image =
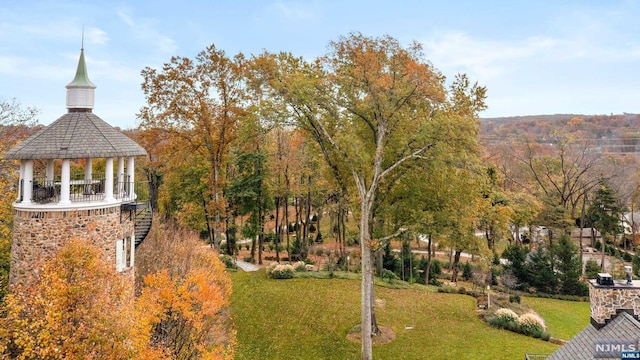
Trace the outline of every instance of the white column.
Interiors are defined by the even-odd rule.
[[[84,195],[92,195],[94,192],[92,186],[92,158],[89,157],[85,158],[84,178],[84,182],[83,189],[82,191]]]
[[[135,263],[134,261],[135,259],[135,234],[130,237],[130,260],[129,267],[133,268]]]
[[[114,159],[112,157],[106,159],[105,176],[105,194],[104,201],[114,201],[113,190],[114,177],[113,170],[114,172],[113,161]]]
[[[127,158],[128,161],[127,166],[127,180],[129,187],[129,199],[134,199],[136,198],[134,185],[135,184],[134,173],[134,157],[132,156]]]
[[[84,177],[85,175],[85,182],[86,180],[89,184],[92,179],[92,158],[85,158],[85,172]]]
[[[118,162],[117,179],[117,192],[121,197],[126,187],[124,183],[124,157],[118,157],[117,162]]]
[[[31,204],[32,195],[33,189],[33,160],[25,160],[24,163],[24,172],[23,176],[24,182],[23,181],[24,186],[23,191],[23,199],[22,204]]]
[[[70,178],[71,172],[70,159],[63,159],[62,163],[61,172],[61,178],[60,199],[59,204],[71,204],[70,197]]]
[[[54,159],[48,159],[46,169],[46,182],[47,180],[46,186],[54,186],[53,182],[54,180]]]
[[[16,200],[16,202],[20,202],[21,195],[23,196],[24,194],[24,190],[25,186],[24,182],[25,166],[26,160],[21,160],[20,162],[19,175],[19,187],[18,196]]]

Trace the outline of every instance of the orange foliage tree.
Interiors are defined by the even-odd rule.
[[[246,92],[244,90],[244,58],[241,53],[233,58],[227,57],[224,51],[217,49],[212,45],[198,54],[195,61],[185,57],[174,57],[159,70],[146,67],[142,72],[143,80],[142,89],[145,94],[147,105],[141,109],[139,116],[142,121],[140,126],[142,130],[149,131],[159,130],[169,134],[176,150],[174,160],[196,154],[207,167],[207,173],[198,180],[206,185],[197,199],[191,199],[191,205],[202,206],[210,239],[216,245],[220,243],[221,229],[221,214],[226,207],[222,191],[225,181],[225,167],[230,143],[234,140],[239,120],[245,113]]]
[[[205,246],[199,239],[197,233],[179,229],[173,225],[165,223],[155,228],[141,246],[136,258],[138,274],[138,282],[141,286],[140,293],[136,307],[150,319],[148,329],[152,346],[157,349],[163,349],[177,359],[232,359],[234,354],[235,336],[229,311],[229,304],[232,288],[231,280],[216,252]]]

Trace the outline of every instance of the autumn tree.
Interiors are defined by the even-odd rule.
[[[129,280],[115,272],[115,268],[101,256],[100,249],[81,240],[73,240],[48,261],[40,265],[42,269],[38,278],[32,283],[17,286],[6,298],[6,317],[0,319],[2,323],[1,341],[4,354],[12,358],[29,359],[51,359],[58,358],[81,359],[128,359],[134,357],[138,351],[146,350],[147,341],[138,341],[132,331],[134,324],[133,289]]]
[[[165,222],[154,228],[139,248],[136,255],[136,265],[137,287],[140,295],[136,302],[136,309],[147,325],[145,329],[150,346],[174,359],[233,359],[236,340],[229,309],[232,287],[231,280],[217,254],[201,242],[195,232],[179,228],[170,222]]]
[[[499,174],[494,167],[488,167],[486,171],[486,180],[484,188],[482,189],[485,205],[480,216],[480,227],[484,232],[488,247],[493,250],[496,242],[504,238],[509,229],[509,224],[513,214],[513,210],[510,203],[511,202],[507,195],[501,188],[498,179]]]
[[[371,238],[372,210],[381,182],[403,164],[424,156],[443,139],[447,137],[446,125],[435,133],[433,124],[443,124],[446,120],[439,111],[446,98],[443,76],[424,60],[419,43],[414,43],[405,48],[391,37],[371,38],[358,34],[352,34],[330,43],[329,53],[311,64],[287,54],[274,55],[266,54],[258,59],[265,72],[265,80],[273,91],[273,96],[285,103],[297,125],[307,131],[321,149],[325,159],[343,179],[349,178],[358,200],[359,234],[362,258],[361,317],[362,340],[362,359],[371,359],[372,332],[376,325],[372,323],[372,294],[373,278],[371,253],[380,247],[380,240]],[[470,99],[476,105],[481,105],[485,88],[474,87],[475,92]]]
[[[0,302],[6,293],[10,262],[10,247],[13,225],[13,211],[12,204],[16,199],[18,192],[17,185],[18,181],[17,170],[17,165],[12,161],[2,161],[4,153],[13,147],[20,141],[26,138],[33,130],[38,110],[32,108],[24,107],[15,100],[7,101],[0,100],[0,145]]]
[[[144,130],[153,130],[160,129],[168,133],[175,145],[174,149],[180,149],[182,154],[197,153],[207,164],[207,174],[202,180],[206,185],[206,189],[202,194],[201,201],[192,205],[203,207],[206,222],[212,230],[209,235],[212,243],[219,245],[221,230],[221,217],[226,207],[222,191],[225,180],[225,164],[227,160],[229,145],[234,140],[238,122],[245,113],[246,92],[244,88],[244,58],[241,53],[232,58],[227,57],[225,52],[211,45],[196,56],[195,61],[185,57],[174,57],[159,70],[147,67],[142,72],[143,80],[142,87],[147,103],[138,114],[142,121],[140,127]]]

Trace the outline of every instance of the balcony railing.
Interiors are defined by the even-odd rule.
[[[69,194],[69,200],[72,202],[99,202],[105,200],[105,178],[95,177],[91,179],[77,178],[70,179]],[[32,188],[32,192],[31,203],[44,204],[58,203],[61,198],[61,181],[59,178],[54,180],[48,180],[45,178],[34,178],[31,184]],[[113,197],[118,200],[135,200],[136,196],[131,190],[135,188],[133,183],[128,181],[120,182],[113,178]],[[19,200],[22,201],[24,197],[24,180],[19,183]]]
[[[525,354],[525,360],[546,360],[547,358],[550,354]]]

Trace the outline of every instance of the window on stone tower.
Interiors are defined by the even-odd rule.
[[[116,246],[116,271],[119,272],[123,272],[126,267],[127,260],[126,241],[123,239],[117,241]]]

